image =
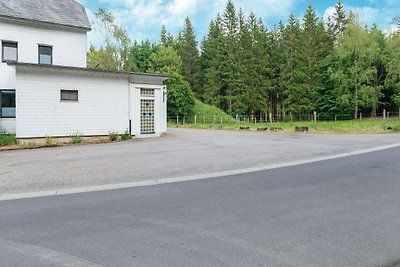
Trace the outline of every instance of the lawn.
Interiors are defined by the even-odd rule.
[[[255,131],[259,128],[273,128],[287,132],[294,132],[296,127],[308,127],[310,133],[339,133],[343,134],[350,133],[389,133],[400,132],[400,118],[392,118],[387,120],[379,119],[368,119],[328,121],[318,121],[316,124],[310,120],[306,121],[265,123],[254,123],[246,121],[242,118],[240,122],[223,111],[215,107],[207,105],[197,100],[193,112],[194,115],[182,117],[170,117],[167,124],[171,127],[177,127],[175,126],[190,128],[214,129],[237,130],[248,127],[250,131]]]
[[[8,146],[15,145],[16,143],[16,136],[12,134],[2,133],[0,133],[0,147],[4,146]]]
[[[196,124],[192,123],[192,119],[187,119],[184,124],[181,120],[178,127],[195,128],[210,128],[230,130],[238,130],[241,128],[249,127],[249,129],[255,131],[260,128],[265,128],[279,130],[286,132],[294,132],[296,127],[309,127],[309,132],[316,133],[339,133],[343,134],[350,133],[389,133],[400,132],[400,119],[390,119],[385,121],[381,119],[345,120],[347,121],[320,121],[315,124],[313,121],[289,122],[261,123],[242,122],[236,122],[235,119],[223,119],[221,124],[221,117],[217,117],[214,124],[213,118],[207,118],[205,124],[202,119],[198,120]],[[170,126],[176,126],[176,122],[170,122]]]

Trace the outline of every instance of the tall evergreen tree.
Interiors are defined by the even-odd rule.
[[[197,96],[201,95],[200,87],[198,82],[199,76],[199,56],[198,45],[194,31],[193,26],[189,18],[186,18],[184,24],[184,29],[180,34],[177,40],[177,51],[182,59],[183,64],[182,69],[182,73],[184,77],[190,84],[192,89],[196,94]]]
[[[336,61],[330,71],[331,75],[331,79],[335,82],[335,86],[337,90],[337,101],[346,109],[351,109],[354,113],[354,118],[358,117],[360,107],[372,107],[371,103],[379,101],[377,92],[379,88],[373,86],[373,81],[376,74],[376,70],[374,66],[374,52],[376,44],[369,40],[368,31],[359,25],[354,15],[351,14],[349,23],[339,41],[339,45],[335,51]]]
[[[306,51],[303,40],[304,36],[298,20],[296,19],[294,14],[291,14],[289,18],[288,24],[285,28],[283,34],[284,50],[285,60],[282,64],[281,68],[282,74],[282,86],[284,90],[285,98],[284,102],[287,110],[291,112],[306,113],[313,111],[313,104],[311,101],[307,86],[305,82],[307,76],[306,71]]]
[[[201,68],[201,78],[200,78],[203,89],[202,99],[207,103],[218,107],[222,107],[223,102],[224,92],[221,90],[223,82],[221,78],[221,73],[220,66],[222,61],[225,60],[226,56],[224,53],[224,46],[222,30],[221,23],[221,19],[219,15],[218,15],[216,20],[211,22],[210,24],[208,33],[202,43],[202,52],[200,60]]]

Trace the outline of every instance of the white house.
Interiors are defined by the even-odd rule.
[[[72,0],[0,0],[0,38],[1,44],[0,59],[0,131],[15,133],[18,139],[40,138],[45,136],[66,137],[76,134],[87,136],[103,136],[113,132],[124,133],[127,129],[133,135],[140,137],[147,136],[159,136],[167,131],[166,118],[166,87],[162,84],[169,76],[122,72],[106,71],[86,68],[87,34],[91,27],[84,6]]]

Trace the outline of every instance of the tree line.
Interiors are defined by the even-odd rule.
[[[157,43],[131,41],[125,29],[115,23],[112,15],[101,9],[96,13],[105,39],[105,44],[99,49],[91,46],[88,53],[88,67],[144,72],[157,72],[170,74],[174,77],[168,81],[169,115],[189,115],[193,106],[195,97],[208,104],[216,106],[234,116],[235,114],[262,115],[271,113],[275,116],[282,116],[290,114],[309,114],[315,110],[324,118],[341,117],[358,117],[360,112],[376,117],[383,109],[397,111],[400,105],[400,18],[396,17],[393,21],[398,30],[393,33],[387,33],[374,24],[370,27],[360,24],[356,14],[351,12],[347,13],[341,0],[335,6],[334,14],[326,20],[319,18],[311,4],[307,8],[304,16],[300,22],[293,13],[289,17],[287,23],[280,22],[272,29],[268,29],[262,19],[251,12],[247,17],[241,9],[237,10],[232,1],[228,1],[224,11],[210,23],[208,33],[199,44],[189,17],[185,21],[183,30],[175,37],[163,26]]]

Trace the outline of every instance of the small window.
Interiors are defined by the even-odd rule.
[[[16,116],[16,101],[15,90],[0,90],[0,117],[3,118],[15,118]]]
[[[78,91],[76,90],[61,90],[61,101],[78,101]]]
[[[39,45],[39,64],[43,64],[52,65],[53,63],[52,50],[53,50],[51,46],[47,46]]]
[[[141,96],[148,97],[154,97],[155,95],[155,89],[141,88]]]
[[[18,44],[15,42],[2,42],[2,61],[5,62],[9,61],[13,62],[17,62],[18,60]]]

